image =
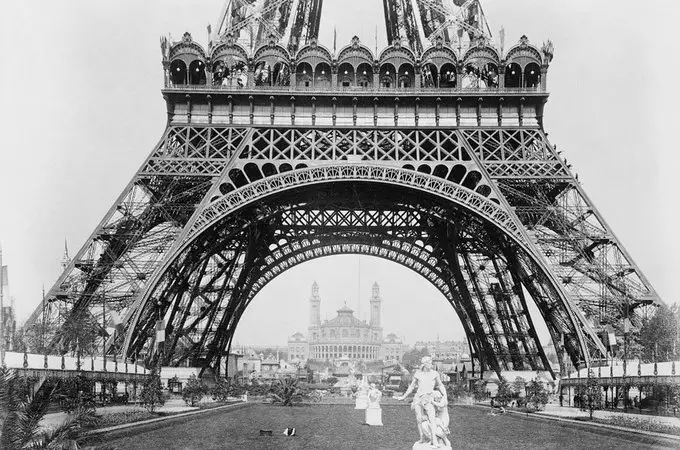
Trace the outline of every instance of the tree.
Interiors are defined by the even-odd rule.
[[[447,386],[447,396],[450,401],[457,401],[464,397],[467,398],[470,394],[468,384],[465,380],[459,380],[459,381],[451,383]]]
[[[532,406],[534,411],[539,411],[543,409],[547,403],[549,398],[549,394],[543,383],[537,378],[529,381],[526,385],[526,398],[527,404]]]
[[[422,357],[430,355],[427,348],[423,348],[419,350],[413,349],[408,351],[403,355],[402,360],[403,364],[405,365],[407,370],[411,371],[415,368],[420,367]]]
[[[511,389],[516,395],[517,396],[521,396],[525,394],[526,394],[526,380],[523,378],[518,376],[515,379],[512,383]]]
[[[592,369],[589,369],[587,383],[585,388],[583,400],[581,404],[581,409],[589,411],[590,419],[592,420],[594,411],[602,408],[602,389],[597,378],[594,375]]]
[[[149,412],[154,413],[157,406],[162,406],[165,402],[165,398],[163,394],[163,389],[158,371],[154,368],[151,372],[150,376],[144,381],[140,395],[141,403]]]
[[[649,362],[674,359],[680,355],[680,345],[678,329],[680,320],[679,314],[680,310],[677,304],[672,307],[663,304],[658,306],[652,317],[643,319],[639,334],[639,343],[641,347],[640,356],[643,362]],[[629,347],[629,356],[632,354]]]
[[[505,407],[513,396],[513,391],[510,385],[504,377],[501,377],[499,382],[496,396],[495,401],[497,405]]]
[[[202,382],[197,378],[195,374],[192,373],[182,391],[182,396],[187,404],[193,406],[201,400],[206,393],[206,389]]]

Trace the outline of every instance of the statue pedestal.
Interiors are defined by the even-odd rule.
[[[428,443],[423,443],[417,442],[413,444],[412,450],[432,450],[436,448],[436,449],[443,450],[452,450],[452,446],[445,446],[441,443],[439,447],[433,447]]]
[[[367,425],[374,426],[383,426],[382,419],[382,409],[378,406],[379,407],[372,406],[366,407],[365,417],[365,421]]]

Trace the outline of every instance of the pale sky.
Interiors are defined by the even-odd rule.
[[[161,136],[165,123],[165,106],[160,93],[162,78],[158,38],[169,33],[177,40],[186,30],[205,46],[207,23],[215,24],[222,5],[221,0],[163,1],[102,0],[6,1],[0,19],[0,103],[0,132],[4,141],[0,146],[0,239],[20,320],[25,319],[40,301],[42,283],[48,289],[58,276],[65,237],[73,255],[89,236]],[[674,304],[680,291],[676,280],[680,266],[680,241],[673,235],[680,216],[676,169],[680,161],[677,148],[680,53],[677,26],[680,21],[680,3],[667,1],[563,0],[487,0],[482,2],[493,32],[506,28],[506,49],[525,34],[536,44],[550,38],[555,46],[555,57],[548,74],[549,101],[545,111],[545,129],[578,174],[585,190],[665,302]],[[383,296],[383,327],[411,341],[419,339],[460,339],[463,331],[441,294],[419,276],[395,264],[366,257],[340,256],[307,263],[282,274],[260,293],[237,329],[237,339],[259,344],[284,343],[290,333],[306,330],[308,300],[312,281],[320,282],[323,316],[332,317],[343,302],[367,314],[371,283],[379,281]],[[381,0],[325,0],[320,43],[332,47],[333,25],[337,28],[339,48],[355,34],[372,49],[376,24],[380,49],[386,44]],[[361,286],[357,265],[361,259]]]

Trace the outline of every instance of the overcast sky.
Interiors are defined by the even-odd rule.
[[[0,19],[0,105],[0,239],[21,321],[39,303],[42,283],[48,289],[58,276],[65,237],[73,255],[91,233],[161,136],[165,123],[165,106],[160,94],[162,77],[158,39],[169,33],[178,39],[186,30],[205,45],[207,23],[215,24],[222,5],[221,0],[163,1],[102,0],[6,1]],[[506,28],[506,49],[525,33],[534,44],[550,38],[555,44],[555,57],[548,74],[549,99],[544,123],[550,137],[574,167],[586,191],[666,303],[676,302],[679,293],[680,243],[674,234],[680,215],[677,178],[678,102],[680,4],[672,1],[584,0],[485,0],[483,4],[493,32]],[[332,317],[343,302],[367,314],[371,283],[379,281],[383,296],[383,327],[407,339],[462,338],[462,329],[441,295],[419,276],[395,264],[359,256],[339,256],[306,263],[279,276],[259,294],[239,325],[237,340],[258,343],[284,343],[290,333],[306,330],[308,300],[312,281],[319,281],[322,298],[322,317]],[[381,0],[325,0],[320,43],[332,47],[333,26],[337,28],[338,48],[356,34],[373,49],[376,22],[380,47],[386,45]]]

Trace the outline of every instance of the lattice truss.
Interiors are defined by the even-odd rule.
[[[360,253],[389,259],[412,269],[428,280],[443,293],[460,317],[469,336],[474,355],[483,367],[494,369],[550,369],[527,311],[524,284],[533,282],[522,270],[514,274],[502,252],[514,255],[519,250],[516,244],[477,217],[462,210],[446,208],[402,189],[381,189],[373,185],[335,184],[305,193],[305,202],[291,202],[290,196],[272,199],[237,215],[228,216],[195,239],[165,273],[139,317],[127,347],[134,354],[150,354],[154,344],[152,337],[156,321],[163,317],[172,338],[163,348],[166,355],[165,364],[180,364],[188,359],[193,364],[216,363],[229,345],[239,319],[256,294],[273,278],[293,266],[318,257],[348,253]],[[553,324],[558,333],[576,336],[576,331],[556,295],[537,300],[547,313],[551,310],[563,316]]]
[[[576,181],[571,179],[563,181],[545,180],[528,183],[507,180],[499,184],[520,219],[524,223],[557,277],[580,311],[596,325],[612,325],[623,334],[623,318],[627,316],[638,326],[640,318],[639,308],[659,300],[656,293],[613,234]]]
[[[268,281],[295,264],[324,255],[359,252],[390,259],[415,270],[435,285],[449,300],[466,328],[475,358],[486,368],[548,367],[527,311],[527,302],[535,301],[560,352],[577,365],[604,351],[593,324],[610,323],[620,327],[624,304],[633,308],[650,300],[654,293],[538,128],[401,129],[240,127],[209,125],[169,126],[162,139],[47,296],[51,320],[62,324],[49,340],[54,351],[66,351],[84,347],[65,332],[71,324],[85,322],[99,328],[97,345],[118,356],[154,358],[154,323],[162,319],[166,325],[165,363],[179,364],[186,360],[216,367],[247,304]],[[342,186],[374,185],[385,199],[403,193],[387,206],[365,192],[341,191]],[[37,308],[27,325],[42,323],[43,308]],[[115,327],[114,315],[122,319],[121,327]],[[325,198],[313,198],[315,192],[328,194]]]

